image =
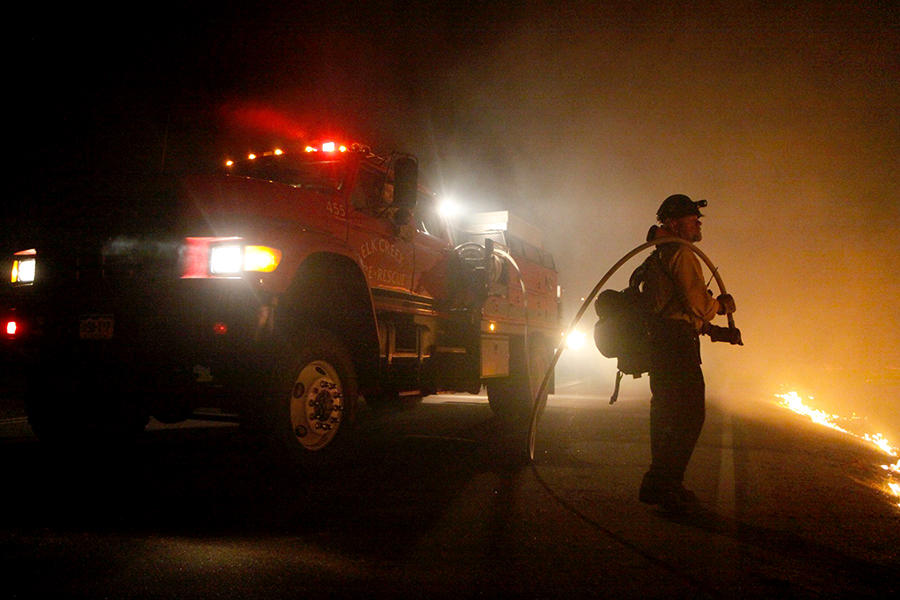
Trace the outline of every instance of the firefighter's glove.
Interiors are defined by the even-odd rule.
[[[736,311],[736,307],[734,299],[730,294],[720,294],[716,299],[719,304],[719,308],[716,314],[722,315],[734,313]]]
[[[733,345],[743,345],[741,337],[741,333],[739,329],[735,327],[722,327],[708,324],[703,332],[710,336],[711,341],[716,342],[727,342]]]

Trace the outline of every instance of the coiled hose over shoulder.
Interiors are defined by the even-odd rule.
[[[587,308],[593,301],[595,297],[615,272],[636,255],[648,248],[665,243],[678,243],[686,245],[707,265],[714,277],[721,295],[727,293],[724,284],[717,269],[708,257],[697,247],[689,241],[673,237],[662,237],[643,243],[629,252],[613,265],[598,282],[586,298],[564,334],[561,341],[555,351],[552,360],[532,401],[532,407],[527,441],[528,445],[527,449],[529,460],[534,460],[534,451],[538,420],[543,408],[542,403],[539,401],[548,385],[554,369],[565,347],[569,333],[577,326]],[[733,316],[730,312],[727,316],[729,328],[734,328],[734,321]]]

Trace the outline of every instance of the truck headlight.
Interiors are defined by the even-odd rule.
[[[580,350],[586,346],[588,337],[584,331],[576,330],[572,330],[566,338],[566,347],[574,351]]]
[[[282,254],[280,250],[271,247],[251,245],[243,246],[238,243],[226,243],[211,246],[209,257],[209,270],[212,275],[238,276],[242,271],[255,272],[272,272],[277,268],[281,260]]]
[[[10,274],[10,282],[14,284],[33,284],[36,270],[36,252],[33,248],[15,253]]]
[[[238,275],[242,271],[243,261],[242,245],[230,243],[215,245],[210,248],[209,261],[209,270],[211,274],[218,275]]]

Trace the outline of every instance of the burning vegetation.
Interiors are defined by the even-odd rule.
[[[848,429],[850,419],[833,414],[808,406],[796,391],[791,391],[786,393],[774,395],[781,400],[777,403],[782,407],[807,417],[815,423],[863,440],[875,446],[887,455],[896,458],[900,455],[900,450],[891,444],[887,438],[881,433],[856,433]],[[887,474],[885,485],[886,492],[893,496],[896,501],[900,499],[900,460],[892,464],[880,465]],[[810,396],[807,400],[813,400]],[[896,503],[900,507],[900,501]],[[852,420],[856,420],[855,416]]]

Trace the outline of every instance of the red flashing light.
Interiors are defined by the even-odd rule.
[[[10,320],[5,323],[5,331],[7,336],[14,337],[19,329],[18,323],[14,320]]]
[[[323,142],[320,147],[312,146],[306,146],[304,151],[308,153],[317,152],[333,153],[336,152],[344,153],[348,151],[348,146],[331,141]]]
[[[213,324],[213,333],[217,335],[225,335],[228,331],[228,327],[226,323],[222,322],[217,322]]]

